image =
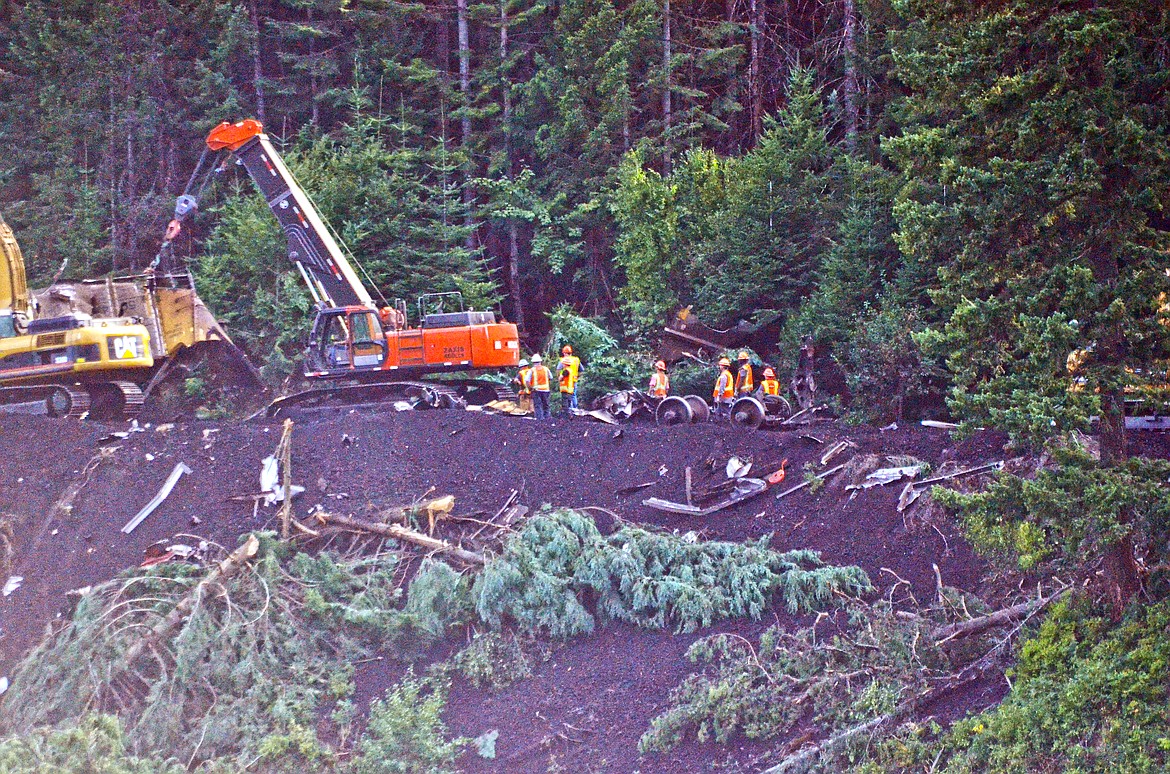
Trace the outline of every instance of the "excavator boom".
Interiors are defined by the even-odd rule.
[[[206,141],[211,150],[231,150],[245,167],[282,227],[288,241],[289,258],[297,266],[319,306],[334,307],[359,305],[373,309],[376,305],[351,265],[331,235],[304,191],[286,167],[259,122],[251,119],[232,124],[225,122],[212,130]]]

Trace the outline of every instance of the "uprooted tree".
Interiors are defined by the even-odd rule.
[[[359,772],[386,755],[417,762],[416,770],[444,771],[472,740],[446,740],[439,717],[446,690],[442,669],[422,683],[408,680],[372,710],[370,733],[352,740],[354,661],[376,654],[406,661],[460,626],[501,635],[477,637],[450,667],[494,683],[492,659],[516,650],[508,632],[565,638],[591,630],[599,621],[624,620],[644,627],[689,630],[732,616],[758,617],[778,600],[795,612],[823,610],[869,589],[869,580],[858,567],[826,567],[813,552],[775,553],[760,543],[710,542],[623,525],[607,536],[583,513],[561,510],[538,513],[508,535],[481,571],[470,573],[429,557],[408,573],[403,544],[375,533],[372,553],[302,553],[268,533],[247,536],[237,548],[206,564],[172,562],[139,569],[81,593],[73,619],[20,664],[1,706],[0,733],[17,736],[0,744],[0,757],[61,742],[45,728],[75,728],[116,755],[130,738],[134,754],[265,770],[338,764],[344,758]],[[318,736],[325,716],[338,743],[328,744]],[[121,724],[115,729],[93,713],[116,714]],[[428,708],[423,714],[401,710],[418,700]]]

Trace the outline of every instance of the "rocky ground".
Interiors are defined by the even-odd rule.
[[[881,589],[902,577],[924,598],[934,593],[937,571],[947,584],[978,591],[984,566],[938,509],[919,509],[909,519],[897,511],[900,484],[847,492],[865,455],[913,456],[939,470],[945,464],[964,467],[1005,459],[1004,437],[986,431],[957,443],[947,430],[914,426],[888,431],[826,422],[787,432],[745,432],[716,424],[666,428],[638,423],[616,428],[580,418],[549,423],[472,412],[327,409],[294,417],[292,479],[308,489],[295,505],[302,517],[315,509],[360,516],[427,496],[454,495],[457,513],[484,518],[498,510],[515,488],[521,504],[591,508],[604,529],[616,518],[732,541],[770,534],[773,547],[818,549],[829,564],[860,564]],[[143,560],[145,549],[159,541],[194,542],[201,538],[233,546],[242,532],[275,525],[275,509],[254,506],[262,458],[272,453],[281,433],[281,420],[177,422],[115,437],[118,426],[6,415],[0,419],[0,509],[13,528],[11,575],[23,576],[23,586],[0,600],[0,676],[68,612],[69,590],[102,581]],[[667,772],[700,770],[731,759],[755,768],[774,744],[686,745],[669,754],[638,757],[637,742],[652,717],[664,710],[670,690],[694,668],[683,658],[687,646],[702,634],[678,636],[613,626],[554,649],[532,677],[496,693],[456,683],[446,715],[453,732],[472,736],[500,729],[496,760],[463,759],[467,771],[615,771]],[[704,518],[662,514],[640,504],[648,496],[684,500],[684,470],[691,466],[697,486],[719,479],[730,455],[754,459],[755,473],[769,473],[787,459],[788,481],[757,498]],[[853,469],[778,500],[773,494],[802,481],[806,464],[821,472],[820,457],[839,438],[856,443],[831,464],[859,455]],[[166,501],[129,536],[119,530],[153,495],[179,461],[192,468]],[[356,674],[358,698],[366,702],[383,694],[402,672],[387,661],[363,665]],[[939,712],[951,716],[995,702],[1007,687],[1001,679],[978,685]],[[789,620],[782,615],[761,622],[730,621],[719,629],[751,636],[772,623]],[[1165,438],[1146,435],[1138,451],[1166,456]],[[622,489],[645,482],[651,485],[630,494]],[[71,508],[60,505],[74,492]]]

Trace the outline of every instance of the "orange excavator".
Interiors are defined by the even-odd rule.
[[[278,399],[267,408],[270,417],[292,404],[308,404],[335,399],[362,402],[398,397],[409,398],[418,405],[437,407],[461,403],[485,403],[514,396],[507,386],[476,379],[418,380],[436,373],[516,368],[519,358],[519,339],[516,325],[496,320],[493,311],[465,310],[460,293],[431,293],[419,298],[413,326],[404,300],[376,303],[309,198],[282,160],[258,121],[249,119],[234,123],[224,122],[212,130],[205,141],[207,147],[186,191],[180,198],[166,236],[171,240],[180,232],[183,219],[197,208],[197,199],[189,192],[210,154],[231,153],[245,168],[282,227],[288,242],[288,257],[305,282],[317,308],[304,361],[304,375],[310,380],[332,384]]]

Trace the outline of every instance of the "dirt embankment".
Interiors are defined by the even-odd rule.
[[[889,432],[826,423],[794,432],[750,433],[715,425],[664,428],[638,423],[621,429],[583,420],[545,423],[456,411],[387,413],[328,411],[297,417],[293,434],[292,476],[308,490],[296,503],[300,515],[315,507],[356,515],[417,499],[425,493],[454,495],[459,514],[494,513],[515,488],[522,504],[591,507],[604,528],[616,516],[718,539],[743,540],[771,533],[775,549],[812,548],[832,564],[860,564],[881,588],[902,577],[920,594],[933,594],[936,564],[947,584],[976,590],[983,566],[946,519],[907,523],[897,508],[899,484],[850,493],[839,475],[815,492],[811,486],[778,500],[773,494],[803,480],[805,466],[824,471],[818,459],[834,441],[847,438],[857,445],[832,463],[856,454],[912,456],[937,468],[949,461],[965,466],[1003,459],[1003,436],[987,432],[955,444],[947,431],[915,427]],[[280,436],[281,422],[187,422],[103,440],[115,428],[30,417],[2,417],[0,423],[0,508],[14,526],[16,557],[12,574],[23,576],[23,586],[0,602],[0,674],[9,674],[14,662],[68,609],[67,591],[110,578],[141,560],[148,545],[180,535],[234,545],[241,532],[274,525],[275,509],[256,508],[247,496],[257,492],[261,460],[272,452]],[[555,650],[530,678],[495,694],[456,683],[447,716],[453,732],[472,735],[499,728],[498,756],[494,761],[466,760],[469,771],[546,771],[552,757],[564,771],[692,771],[731,757],[744,761],[768,748],[768,744],[685,745],[672,753],[639,758],[636,743],[651,718],[665,708],[670,689],[694,668],[682,657],[694,638],[614,626]],[[648,496],[684,500],[684,470],[691,466],[697,485],[719,478],[729,455],[753,458],[761,476],[788,460],[788,480],[770,493],[703,518],[665,515],[640,504]],[[118,530],[150,499],[179,461],[192,469],[162,506],[129,536]],[[401,671],[375,665],[358,670],[358,696],[364,699],[380,696]],[[720,628],[750,637],[783,616],[760,622],[732,621]],[[983,685],[969,700],[973,707],[994,699],[1001,688]],[[54,507],[54,502],[81,480],[70,508]],[[643,482],[652,485],[631,494],[621,491]],[[94,464],[101,448],[115,449]]]

